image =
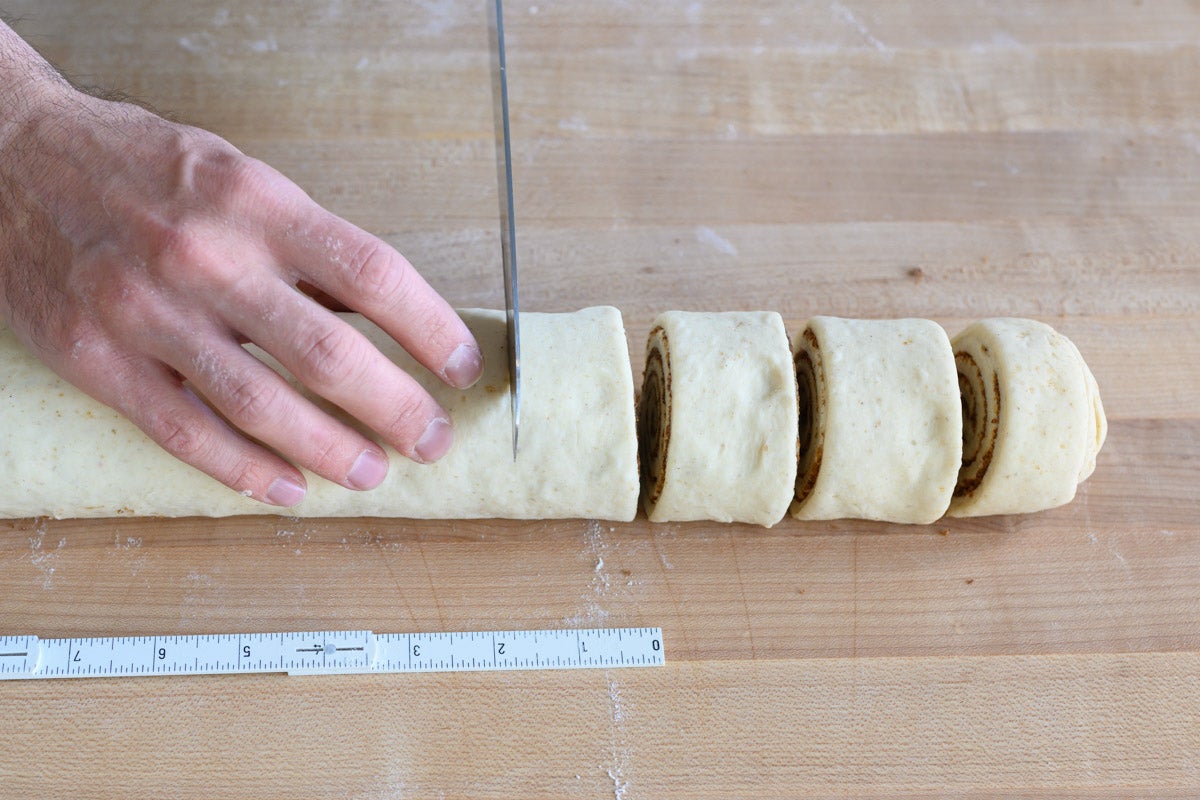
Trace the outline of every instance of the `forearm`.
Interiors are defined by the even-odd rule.
[[[53,67],[6,24],[0,20],[0,151],[28,120],[38,113],[39,108],[57,96],[72,90],[69,84]]]

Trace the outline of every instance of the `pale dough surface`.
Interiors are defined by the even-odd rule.
[[[980,485],[969,494],[955,497],[948,514],[957,517],[1035,512],[1065,504],[1074,498],[1077,485],[1091,474],[1108,429],[1095,378],[1075,345],[1048,325],[1031,319],[993,318],[974,323],[953,339],[953,351],[968,353],[981,368],[985,381],[991,382],[994,374],[1000,395],[995,445],[991,461]]]
[[[307,473],[309,496],[293,509],[277,509],[243,497],[165,453],[124,418],[63,381],[29,354],[6,328],[0,332],[0,418],[5,440],[0,451],[0,517],[105,517],[119,515],[206,516],[277,513],[307,517],[377,516],[423,518],[593,518],[629,521],[636,513],[639,491],[632,377],[621,314],[614,308],[599,307],[568,314],[522,313],[522,411],[519,458],[513,462],[504,313],[472,309],[461,312],[484,352],[485,375],[466,392],[446,387],[371,323],[355,315],[345,316],[385,353],[418,379],[452,415],[456,438],[450,453],[433,465],[416,465],[389,449],[391,468],[383,485],[369,492],[353,492]]]
[[[941,518],[949,504],[961,459],[961,412],[956,370],[948,336],[938,324],[924,319],[864,320],[814,316],[807,324],[819,345],[820,358],[815,368],[823,370],[822,412],[824,441],[817,481],[804,501],[793,504],[792,515],[800,519],[813,520],[852,518],[923,524]],[[796,339],[796,349],[802,345],[803,334]]]
[[[655,327],[662,327],[669,345],[671,422],[662,495],[646,509],[652,522],[702,520],[749,522],[770,527],[785,516],[793,491],[796,469],[797,401],[788,340],[781,316],[774,312],[740,312],[710,313],[669,311],[656,318]]]

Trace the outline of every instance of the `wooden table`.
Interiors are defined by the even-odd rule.
[[[549,311],[612,303],[624,312],[636,368],[653,315],[664,309],[778,309],[794,334],[809,314],[933,318],[955,333],[967,320],[994,315],[1036,316],[1068,334],[1087,356],[1101,386],[1112,429],[1095,474],[1071,505],[1047,513],[910,527],[849,521],[756,528],[715,524],[287,519],[20,521],[0,525],[0,629],[54,636],[363,628],[387,631],[662,625],[669,664],[664,669],[314,678],[245,676],[0,684],[0,796],[206,798],[606,797],[1195,797],[1200,791],[1200,377],[1200,10],[1183,0],[955,3],[927,0],[595,3],[527,0],[507,7],[524,308]],[[502,304],[484,2],[8,0],[18,30],[78,80],[121,90],[218,133],[290,175],[323,204],[394,243],[458,306]]]

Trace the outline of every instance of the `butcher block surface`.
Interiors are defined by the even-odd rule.
[[[930,0],[603,2],[527,0],[506,4],[522,307],[553,312],[611,303],[624,313],[637,383],[650,323],[660,310],[779,310],[793,336],[809,315],[934,318],[952,333],[981,316],[1028,316],[1048,322],[1076,342],[1098,379],[1111,427],[1095,473],[1070,505],[1042,513],[907,526],[855,521],[781,523],[770,529],[714,523],[316,520],[269,516],[222,519],[23,520],[0,523],[0,633],[48,637],[344,629],[402,632],[661,625],[668,664],[655,669],[305,677],[225,676],[0,683],[0,797],[341,798],[1174,797],[1200,796],[1200,7],[1186,1],[941,3]],[[12,0],[3,5],[17,30],[78,82],[124,91],[181,120],[208,128],[283,171],[325,206],[396,245],[455,306],[503,305],[485,2]]]

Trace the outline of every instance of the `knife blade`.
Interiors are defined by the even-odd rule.
[[[493,114],[496,144],[497,177],[501,233],[501,251],[504,278],[510,399],[512,424],[513,460],[517,459],[521,400],[520,339],[517,260],[508,96],[502,0],[488,1],[492,68]]]

